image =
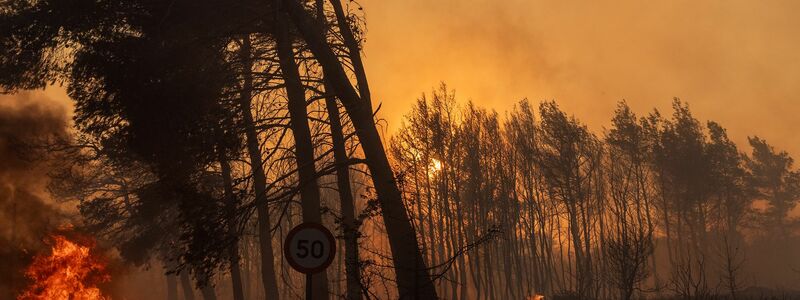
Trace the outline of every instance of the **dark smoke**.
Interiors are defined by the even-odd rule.
[[[67,110],[61,105],[37,93],[26,92],[14,95],[0,95],[0,278],[0,299],[14,299],[18,291],[26,285],[23,271],[33,256],[44,248],[44,238],[59,227],[69,222],[71,213],[49,197],[46,190],[47,174],[51,160],[42,147],[48,141],[66,137],[68,132],[69,120]]]

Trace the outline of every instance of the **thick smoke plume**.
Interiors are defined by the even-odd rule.
[[[13,95],[0,95],[0,277],[0,299],[14,299],[14,295],[26,284],[22,271],[34,255],[44,247],[43,240],[50,232],[69,222],[71,213],[47,195],[47,174],[51,161],[40,145],[54,139],[66,137],[68,131],[69,121],[68,113],[64,106],[44,96],[39,92],[29,92]]]

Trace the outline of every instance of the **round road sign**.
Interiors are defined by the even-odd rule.
[[[335,257],[336,243],[334,238],[330,231],[321,224],[311,222],[307,222],[294,227],[288,234],[284,243],[284,255],[288,262],[293,268],[302,273],[309,274],[320,272],[329,266]]]

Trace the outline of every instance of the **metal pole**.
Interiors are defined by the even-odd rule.
[[[311,300],[312,298],[312,274],[308,273],[310,274],[306,274],[306,300]]]

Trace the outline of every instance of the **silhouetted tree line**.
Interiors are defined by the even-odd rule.
[[[675,98],[671,115],[665,116],[656,110],[640,118],[623,101],[618,104],[609,128],[598,136],[552,101],[540,102],[537,113],[528,100],[522,100],[503,117],[469,102],[459,106],[452,91],[444,85],[419,99],[391,140],[390,151],[402,176],[406,206],[417,229],[428,266],[452,265],[437,286],[438,294],[447,299],[521,299],[538,293],[568,299],[629,299],[643,297],[676,297],[680,299],[738,298],[761,297],[745,290],[760,283],[750,267],[749,254],[765,256],[755,245],[764,244],[783,249],[777,258],[783,266],[770,272],[791,272],[798,262],[792,252],[797,250],[797,224],[790,212],[800,199],[800,172],[794,168],[792,158],[785,152],[779,152],[758,136],[749,138],[750,150],[744,153],[728,137],[725,128],[711,120],[704,125],[692,115],[687,104]],[[503,233],[498,242],[479,247],[449,262],[449,255],[483,234],[487,228],[497,228]]]
[[[76,200],[85,222],[78,227],[116,245],[125,261],[142,267],[155,265],[166,270],[167,299],[178,299],[180,284],[185,299],[193,299],[196,286],[205,299],[215,299],[223,290],[234,299],[302,297],[303,278],[286,265],[279,250],[286,232],[300,222],[322,222],[337,232],[341,254],[331,268],[312,277],[315,299],[339,297],[349,299],[523,298],[537,293],[578,298],[628,298],[644,295],[675,295],[700,298],[724,293],[734,296],[748,284],[742,273],[747,245],[758,235],[784,241],[795,239],[793,224],[787,215],[798,199],[800,177],[789,156],[758,138],[751,138],[752,154],[743,155],[715,122],[702,127],[683,103],[675,101],[673,117],[665,118],[656,112],[639,119],[621,102],[610,129],[600,138],[552,102],[542,102],[536,115],[528,102],[522,101],[505,118],[469,103],[461,109],[445,87],[418,101],[405,123],[385,148],[378,126],[361,55],[364,21],[357,3],[334,0],[214,1],[68,0],[13,0],[0,3],[0,85],[6,93],[61,83],[75,102],[74,136],[46,145],[62,164],[51,171],[51,192],[61,198]]]

